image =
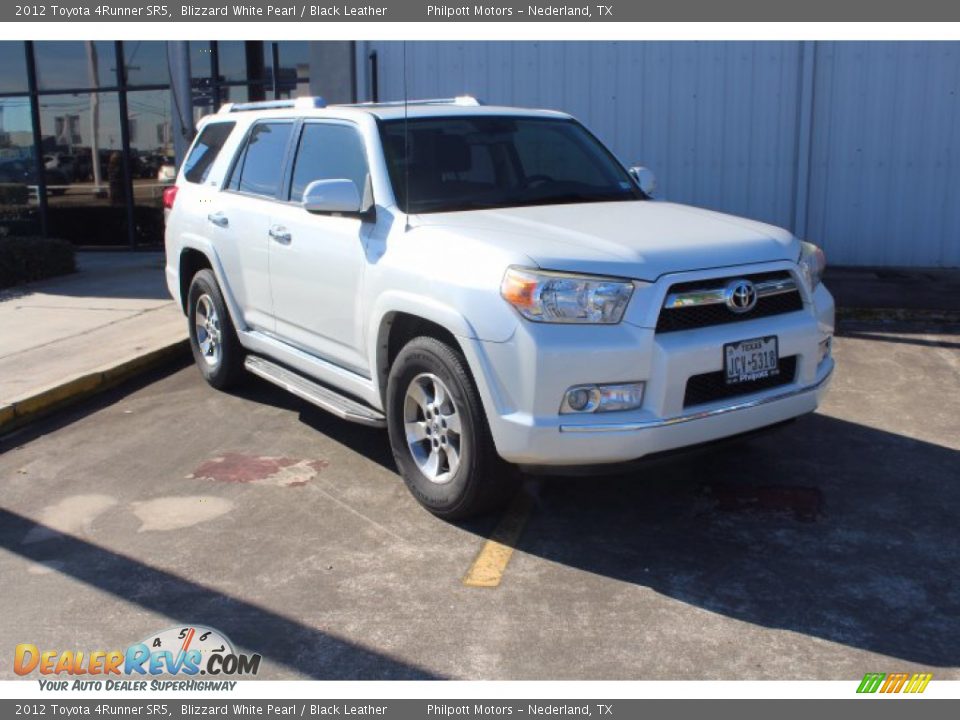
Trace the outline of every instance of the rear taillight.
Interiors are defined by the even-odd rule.
[[[168,210],[172,209],[177,195],[178,187],[175,185],[164,188],[162,195],[162,200],[164,209]]]

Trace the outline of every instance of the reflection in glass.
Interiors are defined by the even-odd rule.
[[[210,78],[212,75],[212,67],[211,63],[212,57],[211,43],[208,41],[189,41],[189,47],[191,74],[191,78]]]
[[[247,81],[247,64],[245,42],[241,41],[221,41],[217,42],[218,53],[219,73],[222,81]]]
[[[118,100],[116,93],[81,93],[68,95],[40,96],[41,144],[44,157],[57,157],[63,170],[62,192],[49,198],[49,215],[51,234],[86,243],[121,242],[125,240],[125,186]],[[86,239],[77,237],[78,233],[95,235]]]
[[[170,80],[167,55],[167,43],[160,41],[125,41],[123,45],[127,83],[129,85],[145,85],[168,84]]]
[[[39,89],[43,90],[108,87],[117,86],[115,45],[111,41],[39,41],[34,44]]]
[[[174,180],[175,170],[171,115],[171,103],[170,92],[166,90],[128,92],[129,133],[132,161],[134,198],[135,204],[158,208],[162,208],[162,190]]]
[[[39,233],[39,219],[36,208],[36,191],[37,173],[34,152],[29,97],[24,97],[0,98],[0,183],[5,187],[0,196],[0,234],[35,235]],[[48,183],[56,178],[48,174]]]
[[[279,65],[275,79],[278,98],[286,98],[306,96],[310,96],[309,79],[309,66],[310,60],[309,41],[283,41],[275,43],[267,43],[268,51],[268,61],[272,66],[273,46],[276,46],[279,59]],[[266,70],[270,82],[274,82],[272,67]]]
[[[28,92],[28,85],[24,43],[12,41],[0,41],[0,67],[2,71],[0,75],[0,93]]]

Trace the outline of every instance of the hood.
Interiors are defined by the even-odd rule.
[[[508,250],[525,254],[544,269],[618,276],[651,281],[666,273],[784,260],[796,260],[799,253],[799,242],[787,231],[767,224],[689,206],[657,201],[627,201],[537,206],[419,215],[412,224],[482,234],[484,242],[493,242]]]

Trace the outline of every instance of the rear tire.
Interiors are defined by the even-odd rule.
[[[387,421],[391,446],[396,463],[411,493],[425,508],[438,517],[450,520],[462,519],[489,511],[504,504],[516,490],[517,470],[497,456],[479,396],[465,360],[458,350],[432,337],[417,337],[401,350],[390,369],[387,387]]]
[[[204,378],[210,385],[218,389],[225,389],[239,382],[244,374],[244,351],[238,340],[215,276],[209,268],[197,272],[192,279],[188,293],[187,312],[190,343],[195,362]]]

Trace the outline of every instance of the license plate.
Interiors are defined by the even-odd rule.
[[[726,384],[730,385],[759,380],[779,374],[779,366],[778,340],[775,335],[724,344],[724,371]]]

